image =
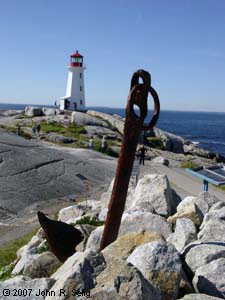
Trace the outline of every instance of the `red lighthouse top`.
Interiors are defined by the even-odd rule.
[[[70,66],[75,67],[82,67],[83,65],[83,57],[78,51],[77,49],[76,52],[70,56]]]

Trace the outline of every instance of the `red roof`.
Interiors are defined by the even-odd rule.
[[[76,53],[72,54],[71,57],[81,57],[82,59],[83,56],[77,52],[79,51],[77,50],[76,49]]]

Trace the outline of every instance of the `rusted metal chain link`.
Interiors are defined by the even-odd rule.
[[[160,111],[160,104],[158,96],[155,90],[151,86],[151,78],[149,72],[142,70],[138,70],[132,75],[131,84],[126,111],[126,116],[124,128],[123,139],[119,157],[116,172],[113,188],[110,201],[108,208],[108,212],[105,224],[100,247],[100,251],[104,249],[108,245],[117,239],[118,234],[123,212],[125,207],[126,198],[131,174],[137,146],[139,137],[141,131],[151,130],[157,122]],[[152,119],[148,124],[143,124],[148,112],[147,104],[148,94],[149,92],[153,98],[154,104],[154,113]],[[140,117],[135,112],[134,105],[138,106],[140,111]],[[139,83],[139,78],[142,78],[143,83]]]

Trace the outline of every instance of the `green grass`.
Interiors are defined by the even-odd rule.
[[[49,123],[45,122],[41,122],[41,131],[47,133],[54,132],[63,135],[67,137],[74,138],[80,138],[81,133],[82,134],[85,134],[86,132],[85,128],[82,126],[78,126],[74,124],[72,124],[66,127],[59,123],[53,122]]]
[[[223,191],[224,193],[225,191],[225,185],[217,185],[211,184],[218,189]]]
[[[17,127],[12,127],[8,126],[0,125],[0,127],[4,129],[9,132],[11,132],[15,134],[17,134]],[[32,137],[32,136],[25,132],[21,129],[20,136],[21,136],[26,139],[31,139]]]
[[[163,139],[162,138],[154,137],[151,137],[147,138],[147,139],[151,147],[161,150],[165,150],[165,147],[163,143]]]
[[[44,252],[49,251],[49,247],[47,242],[45,243],[39,248],[39,252],[38,253],[40,254]]]
[[[14,265],[12,264],[10,264],[6,266],[1,268],[0,271],[0,281],[3,281],[11,278],[12,276],[11,274],[14,267]]]
[[[87,224],[95,226],[102,226],[104,223],[104,221],[97,220],[99,219],[96,217],[91,218],[90,216],[84,216],[84,217],[75,223],[74,225],[80,225]]]
[[[183,168],[195,168],[199,166],[197,163],[190,161],[185,161],[181,163],[180,167]]]
[[[105,150],[103,150],[101,146],[101,140],[94,140],[93,142],[94,146],[94,150],[99,152],[104,153],[110,156],[114,157],[118,157],[118,155],[109,145],[108,148]],[[107,140],[108,145],[110,144]]]
[[[33,236],[34,235],[35,235],[38,229],[34,229],[33,231],[20,238],[15,240],[4,246],[0,248],[0,272],[2,268],[8,265],[13,262],[16,258],[16,254],[19,249],[23,246],[27,244]]]

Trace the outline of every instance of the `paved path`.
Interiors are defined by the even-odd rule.
[[[152,164],[150,161],[146,161],[145,166],[141,166],[140,174],[139,178],[143,177],[146,174],[166,174],[169,180],[171,187],[176,190],[176,192],[181,196],[182,200],[184,197],[192,195],[195,196],[200,195],[198,194],[202,192],[203,185],[201,180],[193,176],[185,171],[185,169],[177,168],[172,168],[164,166]],[[217,188],[211,185],[209,185],[209,192],[216,196],[216,197],[222,201],[225,201],[225,192],[221,191]]]

